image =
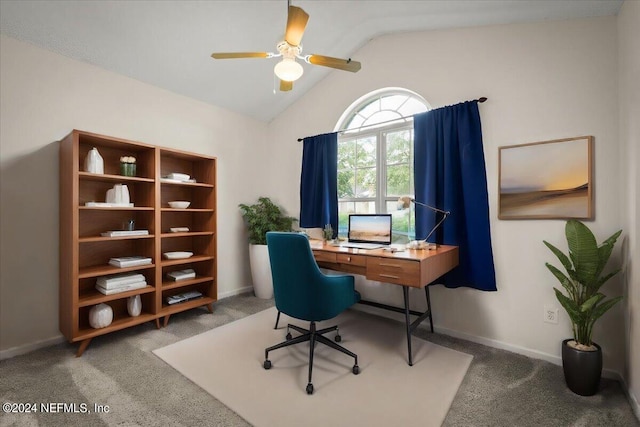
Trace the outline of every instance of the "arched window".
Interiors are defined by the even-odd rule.
[[[335,130],[340,132],[338,143],[338,188],[339,210],[339,235],[346,236],[348,220],[348,215],[352,213],[391,213],[393,217],[393,243],[405,243],[413,238],[415,232],[411,219],[413,214],[407,210],[398,210],[398,197],[408,195],[413,196],[413,115],[430,109],[429,104],[416,93],[400,88],[385,88],[370,93],[355,101],[343,114],[338,122]]]

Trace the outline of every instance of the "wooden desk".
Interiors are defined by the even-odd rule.
[[[400,252],[391,252],[381,249],[369,250],[355,249],[329,245],[319,240],[309,240],[315,259],[320,267],[347,273],[362,275],[368,279],[402,286],[405,306],[401,308],[370,301],[361,300],[360,303],[398,312],[405,314],[405,321],[408,351],[408,365],[413,366],[411,344],[411,335],[420,323],[428,317],[430,322],[431,331],[433,332],[433,325],[428,285],[458,265],[458,247],[441,245],[435,250],[407,250]],[[424,288],[427,302],[427,309],[424,313],[409,309],[409,287],[418,288]],[[411,324],[410,315],[414,315],[418,317]]]

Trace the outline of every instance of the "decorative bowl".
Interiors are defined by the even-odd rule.
[[[190,202],[188,201],[170,201],[168,203],[171,208],[184,209],[188,208],[190,204]]]

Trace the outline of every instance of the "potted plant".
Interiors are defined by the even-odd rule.
[[[250,245],[249,250],[252,279],[255,293],[258,298],[269,299],[273,297],[273,285],[268,250],[266,244],[266,233],[269,231],[291,231],[293,224],[298,219],[286,215],[282,209],[266,197],[260,197],[256,203],[251,205],[241,204],[239,206],[247,225]]]
[[[601,286],[621,270],[619,268],[605,275],[602,274],[616,242],[623,230],[619,230],[599,245],[590,229],[580,221],[570,220],[566,222],[565,231],[569,252],[568,256],[547,241],[542,241],[556,256],[566,270],[566,274],[547,262],[547,267],[560,282],[566,294],[554,287],[556,297],[571,319],[574,339],[565,339],[562,344],[562,357],[565,380],[568,386],[574,393],[589,397],[597,392],[602,370],[602,351],[599,345],[592,341],[593,326],[597,320],[620,300],[622,296],[607,299],[600,291]]]

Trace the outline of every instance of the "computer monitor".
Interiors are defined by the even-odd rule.
[[[384,245],[391,245],[392,222],[392,218],[391,214],[350,214],[348,228],[348,241],[356,243],[376,243]]]

